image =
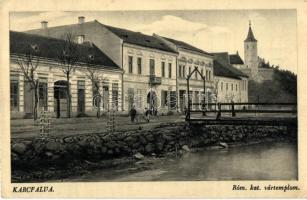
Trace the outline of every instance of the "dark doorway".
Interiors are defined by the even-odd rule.
[[[78,105],[77,103],[78,110],[78,114],[84,114],[85,112],[85,81],[81,80],[77,82],[79,83],[77,85],[78,93]]]
[[[158,104],[157,99],[158,101],[157,96],[155,91],[150,91],[147,95],[147,103],[150,110],[158,109],[157,108]]]
[[[54,109],[56,113],[56,117],[58,118],[63,117],[67,117],[67,81],[58,81],[54,83]]]

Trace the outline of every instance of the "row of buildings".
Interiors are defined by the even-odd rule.
[[[23,32],[10,31],[10,44],[11,108],[11,118],[31,117],[33,113],[34,100],[33,89],[21,67],[21,62],[26,62],[30,51],[40,52],[35,57],[37,66],[33,72],[35,77],[39,80],[38,87],[38,110],[48,110],[58,117],[67,117],[67,79],[63,63],[59,59],[59,55],[65,54],[62,47],[68,42],[62,38],[69,33],[76,44],[75,46],[78,53],[76,65],[69,76],[69,82],[71,93],[71,110],[73,116],[84,115],[93,115],[96,111],[95,99],[97,93],[92,85],[92,81],[88,76],[89,68],[95,69],[99,77],[99,92],[102,96],[101,110],[106,111],[112,107],[120,112],[128,112],[133,105],[140,110],[147,108],[154,108],[160,113],[165,113],[171,110],[182,112],[187,102],[187,77],[196,67],[205,78],[205,87],[201,76],[196,73],[192,75],[190,82],[190,95],[194,103],[234,102],[248,102],[248,75],[239,70],[246,67],[239,54],[217,53],[209,53],[184,42],[154,34],[148,35],[103,24],[96,20],[85,23],[85,17],[78,17],[78,23],[64,26],[48,27],[48,22],[43,21],[40,29],[31,30]]]

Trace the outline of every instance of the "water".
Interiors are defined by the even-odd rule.
[[[127,166],[123,166],[111,169],[107,169],[95,171],[89,174],[62,181],[193,181],[202,180],[206,181],[215,180],[297,180],[298,176],[297,165],[297,148],[295,143],[285,142],[265,142],[267,143],[256,144],[245,146],[233,147],[228,149],[218,150],[203,150],[198,152],[188,153],[179,158],[154,158]]]

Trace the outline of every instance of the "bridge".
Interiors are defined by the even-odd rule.
[[[233,102],[227,103],[206,103],[205,94],[202,103],[192,103],[190,95],[190,80],[191,76],[195,73],[199,74],[203,81],[203,91],[206,91],[206,79],[204,75],[199,71],[198,67],[194,67],[196,68],[187,76],[187,100],[188,104],[185,113],[185,120],[190,123],[199,123],[211,125],[225,124],[226,125],[260,125],[279,126],[284,125],[288,127],[292,127],[297,128],[297,103],[289,103],[273,102],[269,103],[265,102],[262,103],[258,102],[242,102],[238,103]]]
[[[208,125],[256,125],[279,126],[286,126],[297,127],[297,103],[253,103],[249,102],[243,103],[206,103],[208,104],[200,103],[193,103],[189,102],[188,108],[186,112],[186,116],[185,120],[190,123],[200,123]]]

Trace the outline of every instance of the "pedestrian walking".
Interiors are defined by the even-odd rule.
[[[148,124],[150,120],[150,110],[147,108],[145,108],[145,117]]]
[[[231,101],[232,117],[235,117],[236,116],[235,111],[234,105],[234,101]]]
[[[218,107],[217,112],[216,120],[220,120],[221,116],[221,105],[222,104],[218,103]]]
[[[135,108],[135,106],[133,106],[130,111],[131,122],[134,123],[137,112]]]

